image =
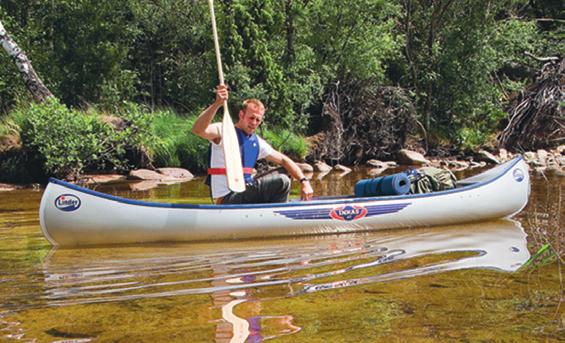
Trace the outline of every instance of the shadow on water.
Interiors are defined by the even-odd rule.
[[[175,245],[167,246],[77,249],[52,250],[44,260],[42,266],[44,278],[43,292],[36,294],[33,300],[26,298],[24,307],[56,307],[83,304],[122,302],[134,300],[204,294],[212,295],[213,304],[221,310],[222,320],[216,325],[216,339],[231,337],[231,342],[272,337],[294,333],[300,330],[290,315],[242,317],[233,312],[241,303],[250,302],[258,306],[263,298],[288,298],[331,289],[396,280],[449,271],[473,268],[490,268],[502,271],[515,271],[529,259],[526,236],[519,222],[506,220],[485,223],[413,230],[397,230],[388,232],[310,237],[280,240]],[[272,325],[279,329],[270,329],[267,336],[261,335],[261,326]],[[420,260],[416,266],[406,265],[403,261]],[[10,302],[17,305],[17,298]]]

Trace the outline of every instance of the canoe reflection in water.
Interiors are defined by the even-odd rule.
[[[338,288],[396,280],[449,271],[473,268],[487,268],[510,272],[516,270],[529,259],[525,232],[518,222],[509,219],[489,222],[430,228],[399,230],[273,240],[254,240],[239,242],[202,243],[149,246],[52,250],[44,262],[45,293],[41,302],[51,306],[58,306],[204,294],[211,294],[213,307],[221,308],[222,316],[217,324],[216,339],[230,341],[261,340],[261,326],[269,322],[280,330],[269,338],[299,331],[291,316],[261,316],[261,297],[280,298],[291,296],[305,296],[309,293]],[[416,267],[395,267],[395,262],[431,256],[436,254],[435,262],[415,263]],[[234,308],[243,302],[255,309],[249,318],[240,318],[233,313]],[[387,272],[383,273],[377,266],[387,264]],[[270,288],[259,296],[256,290]]]

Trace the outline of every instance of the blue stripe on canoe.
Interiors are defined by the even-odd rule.
[[[332,219],[330,214],[336,207],[324,207],[324,208],[304,210],[286,210],[274,211],[275,213],[280,214],[288,218],[293,219],[311,220],[322,219]],[[399,212],[411,203],[400,203],[398,204],[374,205],[370,206],[366,206],[367,212],[366,217]]]
[[[368,217],[376,215],[392,213],[398,212],[406,207],[411,204],[409,203],[401,203],[397,204],[383,205],[368,206],[366,207],[367,211],[366,217]]]

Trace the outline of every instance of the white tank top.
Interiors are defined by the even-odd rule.
[[[227,195],[230,191],[227,184],[227,179],[225,175],[211,175],[211,183],[212,197],[215,199]],[[219,144],[210,141],[211,147],[210,168],[225,168],[225,161],[223,149],[223,140],[221,140]],[[258,135],[257,137],[259,144],[259,152],[258,159],[263,159],[270,155],[274,150],[269,144],[260,137]],[[221,133],[222,129],[221,123],[216,123],[209,125],[216,129]]]

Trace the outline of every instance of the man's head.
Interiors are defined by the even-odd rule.
[[[236,126],[243,130],[247,134],[249,135],[255,132],[255,131],[263,121],[263,116],[265,112],[265,108],[263,104],[260,100],[256,99],[248,99],[243,102],[242,108],[239,113],[239,120]]]

